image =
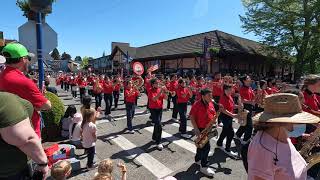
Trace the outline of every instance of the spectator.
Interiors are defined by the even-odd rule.
[[[61,121],[61,136],[65,138],[68,138],[69,136],[69,127],[71,123],[72,125],[72,119],[77,112],[76,107],[73,105],[69,105],[64,115],[64,116]]]
[[[51,170],[51,177],[55,180],[63,180],[67,179],[68,176],[70,176],[72,169],[70,162],[65,160],[61,160],[57,162],[53,165],[53,166]]]
[[[82,115],[85,109],[90,109],[91,107],[92,101],[91,96],[85,96],[83,99],[82,104],[83,104],[80,110],[80,111]]]
[[[49,84],[50,86],[50,82],[48,78],[45,79],[45,84],[46,90],[55,94],[58,95],[57,89],[54,87],[50,87]]]
[[[0,92],[0,139],[0,163],[1,161],[0,170],[0,179],[12,180],[21,179],[25,179],[28,175],[28,157],[32,159],[38,165],[37,170],[42,172],[45,177],[49,169],[47,165],[48,160],[44,151],[41,145],[41,142],[39,138],[32,128],[30,123],[30,119],[34,110],[31,103],[13,94],[5,92]]]
[[[113,169],[113,163],[111,159],[106,159],[100,162],[98,167],[98,171],[93,179],[94,180],[111,180],[113,179],[112,175]],[[126,180],[126,175],[127,169],[125,165],[126,164],[120,163],[116,166],[118,166],[122,176],[121,180]]]
[[[23,73],[28,71],[28,67],[31,59],[27,50],[24,46],[18,43],[9,43],[2,49],[2,53],[6,60],[6,69],[1,73],[0,78],[0,91],[9,92],[15,94],[28,101],[32,103],[34,110],[32,117],[32,124],[37,135],[41,138],[40,122],[40,118],[39,111],[43,110],[47,110],[51,109],[51,104],[40,91],[34,82],[26,77]]]
[[[72,123],[69,126],[69,139],[71,140],[71,144],[75,145],[78,148],[82,148],[81,141],[81,128],[82,118],[82,114],[80,113],[76,113],[72,119]]]
[[[81,124],[82,134],[82,144],[86,151],[88,155],[87,156],[88,159],[87,164],[87,169],[91,170],[92,169],[96,166],[95,165],[93,162],[95,153],[95,145],[97,138],[96,134],[97,130],[96,123],[95,125],[96,118],[100,115],[101,109],[102,108],[98,109],[100,111],[96,111],[96,110],[92,108],[90,109],[85,109],[82,115],[83,116],[83,120]]]

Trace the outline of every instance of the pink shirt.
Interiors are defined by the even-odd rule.
[[[96,134],[97,129],[95,124],[91,122],[88,123],[87,123],[83,126],[83,130],[82,134],[83,138],[82,140],[82,144],[84,148],[89,148],[95,146],[96,139],[94,138],[93,134]]]
[[[277,141],[271,136],[265,132],[264,132],[260,142],[260,138],[262,134],[262,131],[259,131],[254,137],[252,141],[249,146],[248,155],[248,180],[253,180],[255,176],[257,176],[266,180],[306,180],[307,176],[306,162],[295,148],[288,137],[287,143],[283,143],[278,140],[277,155],[278,160],[276,166],[274,163],[275,154],[271,153],[276,153],[276,147]],[[267,151],[270,150],[271,152]]]

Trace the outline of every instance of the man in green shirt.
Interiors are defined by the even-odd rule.
[[[30,157],[34,162],[38,164],[37,170],[42,172],[46,176],[48,172],[47,159],[46,155],[44,151],[39,138],[36,134],[31,125],[30,120],[32,116],[33,112],[33,107],[31,103],[13,94],[5,92],[0,92],[0,163],[0,180],[4,179],[9,180],[23,180],[28,173],[27,162],[27,157]]]

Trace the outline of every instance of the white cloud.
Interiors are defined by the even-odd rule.
[[[209,10],[209,0],[197,0],[197,2],[195,4],[193,12],[193,16],[196,18],[200,18],[207,15],[207,14]]]

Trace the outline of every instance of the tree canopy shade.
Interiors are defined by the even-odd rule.
[[[303,73],[306,68],[308,73],[315,73],[317,64],[319,63],[320,53],[319,55],[320,45],[320,0],[243,0],[243,4],[246,9],[245,15],[239,17],[243,24],[242,26],[246,32],[253,32],[256,36],[260,37],[263,42],[271,47],[273,47],[279,52],[284,55],[290,55],[295,57],[294,64],[295,62],[295,78],[299,78]]]

